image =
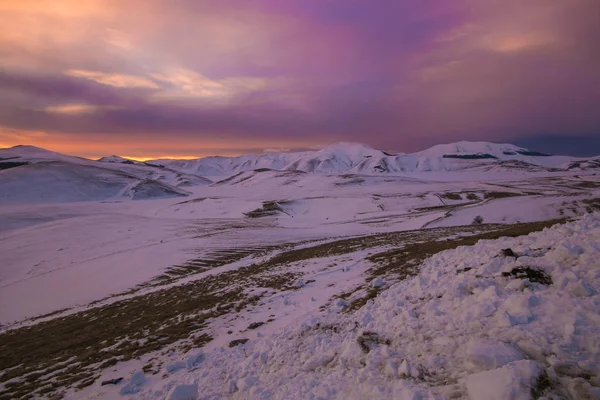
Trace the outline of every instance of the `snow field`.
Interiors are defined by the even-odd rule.
[[[183,369],[168,375],[165,379],[153,378],[132,397],[139,399],[158,399],[180,385],[197,385],[196,398],[209,399],[223,398],[242,399],[337,398],[360,399],[372,398],[425,399],[445,398],[482,399],[529,399],[534,397],[579,399],[600,397],[600,373],[600,307],[600,214],[589,214],[579,220],[521,237],[481,241],[474,246],[441,252],[423,262],[419,275],[393,285],[354,314],[333,313],[315,314],[304,321],[232,349],[218,348],[204,354],[201,363],[192,370]],[[529,275],[514,273],[527,270]]]

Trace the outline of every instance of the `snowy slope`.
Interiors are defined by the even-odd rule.
[[[97,160],[97,161],[101,162],[110,163],[125,163],[143,165],[144,163],[142,162],[121,157],[117,155],[113,155],[109,156],[103,157]]]
[[[0,149],[0,170],[6,169],[7,170],[24,165],[49,162],[59,162],[67,164],[73,169],[73,173],[77,173],[76,169],[86,169],[83,167],[89,167],[113,170],[116,177],[123,173],[138,179],[156,181],[162,184],[179,187],[192,186],[200,186],[212,183],[212,181],[201,176],[183,173],[165,168],[132,161],[124,159],[118,156],[112,156],[96,161],[61,154],[32,146],[17,146],[10,148]],[[39,169],[29,169],[30,172]]]
[[[302,322],[274,332],[266,332],[235,348],[217,348],[207,353],[193,349],[183,361],[172,360],[163,373],[149,377],[139,372],[116,388],[95,387],[89,395],[107,398],[125,398],[118,393],[138,399],[226,398],[231,399],[375,399],[392,398],[413,400],[450,398],[471,400],[553,398],[577,400],[600,397],[600,318],[597,311],[600,304],[599,262],[600,216],[588,214],[583,219],[522,237],[482,241],[471,247],[461,247],[439,253],[423,262],[418,275],[390,286],[381,281],[385,291],[357,312],[349,314],[340,313],[343,302],[333,305],[328,313],[316,313]]]
[[[503,170],[522,169],[532,165],[539,169],[556,168],[567,169],[569,163],[584,162],[586,159],[563,156],[552,156],[535,152],[510,144],[499,144],[484,142],[460,142],[456,143],[439,145],[417,153],[392,155],[361,144],[351,143],[342,143],[329,146],[317,151],[290,153],[270,153],[262,155],[249,155],[237,157],[211,157],[194,160],[154,160],[153,163],[189,173],[215,177],[220,176],[227,176],[256,169],[290,170],[317,173],[356,173],[361,174],[457,171],[501,165]],[[505,163],[510,160],[516,163]]]
[[[46,161],[33,163],[0,171],[0,204],[54,203],[65,202],[130,199],[141,199],[186,196],[187,192],[172,186],[157,181],[141,179],[122,171],[100,168],[95,166],[74,164],[61,161]]]
[[[23,162],[32,163],[44,161],[59,161],[80,164],[87,164],[91,161],[83,158],[70,156],[29,145],[18,145],[10,148],[0,148],[0,163],[9,162]]]

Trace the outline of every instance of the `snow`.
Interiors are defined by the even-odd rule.
[[[550,167],[566,169],[573,163],[579,163],[581,169],[590,164],[588,159],[563,156],[548,156],[536,155],[526,149],[509,144],[500,144],[485,142],[458,142],[449,144],[438,145],[416,153],[391,155],[359,143],[340,143],[325,147],[319,150],[291,153],[269,153],[261,155],[248,155],[236,157],[210,157],[193,160],[154,160],[150,163],[162,165],[177,170],[209,177],[223,177],[263,168],[274,170],[301,171],[312,173],[352,173],[365,174],[455,171],[502,165],[500,170],[518,171],[530,166],[539,167],[538,172]],[[460,157],[488,155],[491,158],[460,158]],[[501,164],[512,160],[526,164]]]
[[[107,213],[103,211],[108,204],[98,204],[80,203],[79,207],[70,206],[70,217],[8,232],[1,236],[0,247],[0,320],[4,323],[87,303],[127,290],[158,275],[165,267],[181,263],[192,257],[188,249],[197,242],[190,233],[186,233],[187,223],[180,220],[160,219],[145,216]],[[15,210],[28,210],[33,215],[55,215],[57,207],[35,209],[30,206],[21,206]],[[28,293],[26,300],[16,302],[14,299],[22,298],[23,293]]]
[[[480,372],[469,376],[466,380],[466,386],[468,395],[471,400],[532,400],[531,391],[540,375],[543,371],[538,364],[529,360],[520,360],[491,371]]]
[[[566,188],[574,180],[570,175],[556,177],[551,174],[539,178],[534,173],[515,180],[509,178],[463,181],[472,174],[446,172],[435,176],[435,180],[397,176],[359,176],[363,183],[338,185],[357,179],[338,175],[302,174],[293,183],[284,184],[289,177],[279,177],[277,171],[248,172],[250,178],[240,183],[190,187],[191,196],[131,202],[121,201],[122,197],[105,202],[63,202],[83,195],[69,189],[81,182],[83,192],[101,198],[113,193],[104,187],[102,181],[94,188],[95,177],[104,176],[109,189],[118,182],[111,171],[83,165],[95,173],[73,178],[69,167],[63,181],[53,181],[55,200],[62,202],[32,204],[31,191],[55,178],[50,173],[54,169],[42,168],[31,174],[31,180],[14,179],[15,189],[9,192],[0,191],[0,196],[12,196],[0,209],[0,323],[6,323],[75,306],[80,306],[126,291],[150,280],[170,267],[219,249],[258,247],[307,240],[446,226],[468,225],[480,214],[486,223],[506,223],[535,221],[576,215],[585,209],[583,202],[590,194]],[[336,286],[340,290],[358,279],[365,267],[354,268],[351,261],[344,265],[349,270],[332,273],[330,284],[341,278],[344,283]],[[264,202],[274,199],[283,211],[273,217],[248,219],[245,214],[262,207]],[[540,195],[481,200],[485,191],[536,192]],[[564,278],[567,290],[582,297],[594,294],[589,285]],[[42,163],[0,171],[0,179],[11,171],[21,174]],[[460,201],[441,199],[439,195],[446,192],[463,193]],[[516,323],[526,317],[507,310],[506,318]],[[465,192],[476,193],[480,201],[472,204],[463,197]],[[36,293],[25,301],[13,302],[21,293]],[[324,296],[317,290],[310,294],[320,306]],[[434,208],[448,204],[456,208],[439,210]],[[136,197],[145,193],[141,191],[127,196]],[[588,174],[586,179],[593,183],[594,175]],[[483,315],[492,308],[479,310]],[[94,175],[99,169],[105,175]]]
[[[498,368],[514,361],[522,360],[524,357],[522,353],[514,346],[503,343],[499,343],[490,339],[485,340],[472,340],[466,344],[466,359],[474,369],[485,370]]]
[[[121,157],[117,155],[111,155],[113,156],[108,156],[98,159],[99,162],[116,163],[122,163],[126,162],[135,163],[140,163],[133,160],[131,160]]]
[[[196,400],[198,396],[198,391],[197,384],[186,384],[180,385],[174,387],[169,393],[166,400]]]
[[[393,284],[353,315],[330,310],[322,313],[312,312],[302,321],[268,331],[243,345],[232,348],[216,347],[204,353],[201,368],[178,372],[143,385],[132,399],[157,399],[170,388],[194,382],[197,386],[196,394],[208,398],[256,399],[271,398],[383,398],[434,399],[446,397],[464,399],[531,399],[532,393],[549,398],[597,398],[600,373],[600,340],[597,334],[600,324],[597,309],[600,304],[600,283],[598,253],[600,249],[600,214],[587,214],[582,219],[521,237],[479,241],[476,245],[441,252],[424,261],[417,276]],[[551,284],[540,283],[534,278],[518,278],[502,273],[523,266],[542,272],[553,279]],[[563,289],[577,282],[586,285],[593,294],[582,297]],[[528,317],[515,324],[506,323],[506,312]],[[500,254],[509,247],[520,257],[505,257]]]
[[[0,204],[45,203],[62,203],[84,201],[138,199],[185,196],[190,194],[179,187],[200,186],[213,182],[201,176],[187,174],[167,169],[144,164],[134,165],[112,161],[108,162],[95,161],[60,154],[31,146],[16,146],[8,149],[0,149],[0,167],[4,162],[25,164],[0,170]]]
[[[120,389],[119,393],[122,395],[126,395],[133,394],[139,392],[146,381],[145,375],[143,371],[136,371],[130,378],[128,383]]]
[[[480,214],[486,223],[515,223],[581,215],[598,193],[598,177],[591,172],[506,169],[496,161],[443,158],[444,154],[500,153],[519,150],[513,146],[466,143],[434,149],[423,155],[388,155],[366,146],[346,143],[311,152],[191,160],[186,172],[152,166],[84,160],[29,147],[0,150],[0,158],[17,157],[32,164],[0,170],[0,323],[5,324],[67,308],[57,316],[88,309],[89,303],[108,304],[268,260],[285,246],[297,249],[342,238],[436,227],[468,225]],[[374,249],[350,250],[345,254],[289,263],[286,268],[298,275],[294,290],[274,291],[258,287],[244,288],[248,295],[260,295],[260,302],[243,310],[209,320],[206,330],[214,339],[204,347],[184,353],[159,351],[115,365],[86,390],[70,392],[67,398],[149,399],[180,398],[395,398],[484,398],[486,389],[503,398],[522,398],[539,376],[551,381],[553,393],[564,398],[594,398],[600,385],[599,296],[600,216],[587,214],[583,219],[524,237],[480,242],[472,247],[445,251],[423,262],[419,275],[400,282],[389,276],[371,277],[367,273],[373,264],[365,260]],[[172,267],[196,259],[211,259],[214,253],[251,249],[253,255],[162,285],[138,289]],[[161,372],[115,386],[99,386],[100,379],[126,377],[139,370],[152,358]],[[378,296],[354,313],[347,308],[355,298],[376,292]],[[252,219],[246,215],[271,203],[277,207],[275,214]],[[211,170],[220,182],[211,184],[199,175],[198,165]],[[235,339],[248,339],[247,343],[230,349],[228,344]],[[524,272],[528,267],[542,274],[542,281]],[[485,197],[490,193],[511,194],[515,197]],[[375,251],[394,250],[389,242]],[[516,256],[503,256],[503,249],[511,249]],[[552,157],[522,156],[538,158],[553,164]],[[263,254],[266,245],[279,248]],[[385,165],[384,171],[373,170],[375,165]],[[339,298],[361,287],[351,297]]]

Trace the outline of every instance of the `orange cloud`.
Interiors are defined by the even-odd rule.
[[[115,74],[81,70],[69,70],[65,72],[66,75],[76,77],[88,79],[99,83],[111,86],[119,87],[142,88],[148,88],[157,89],[160,87],[150,80],[142,77],[129,75]]]
[[[54,106],[49,106],[42,108],[42,110],[49,113],[64,114],[73,114],[88,113],[96,111],[102,109],[113,109],[116,107],[108,106],[95,106],[83,104],[70,104],[66,105]]]

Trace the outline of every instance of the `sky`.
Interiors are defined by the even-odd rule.
[[[114,154],[141,159],[164,157],[193,157],[316,148],[339,141],[360,142],[387,151],[414,152],[436,144],[465,140],[525,143],[531,148],[559,154],[592,155],[600,153],[600,2],[594,0],[89,0],[0,0],[0,148],[24,143],[88,158]]]

